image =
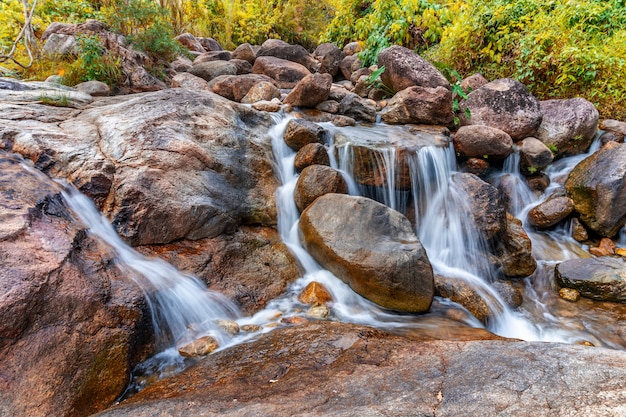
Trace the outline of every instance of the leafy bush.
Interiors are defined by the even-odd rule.
[[[109,55],[101,43],[98,35],[92,36],[83,36],[77,38],[79,46],[79,53],[77,59],[70,63],[67,70],[63,75],[63,83],[69,85],[75,85],[81,82],[93,80],[97,80],[108,84],[109,86],[114,87],[120,83],[122,76],[121,66],[119,58],[115,58]]]

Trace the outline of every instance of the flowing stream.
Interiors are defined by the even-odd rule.
[[[464,281],[481,297],[491,312],[489,319],[482,323],[456,303],[437,296],[429,313],[421,315],[400,314],[380,307],[357,294],[313,259],[301,245],[298,235],[299,214],[293,198],[297,177],[294,166],[295,152],[284,143],[283,134],[290,117],[275,113],[275,124],[269,132],[281,185],[277,191],[278,229],[283,241],[297,257],[305,272],[281,297],[270,302],[266,308],[252,317],[241,317],[237,307],[224,296],[208,290],[200,280],[177,270],[165,261],[145,257],[127,245],[116,233],[106,218],[101,215],[90,200],[71,186],[66,186],[63,196],[79,221],[89,228],[90,233],[112,251],[118,267],[140,287],[146,296],[161,352],[138,367],[135,374],[157,374],[161,377],[180,371],[186,366],[175,347],[209,334],[218,340],[221,349],[251,338],[251,334],[232,337],[215,323],[221,319],[235,320],[240,324],[258,324],[267,332],[277,325],[279,317],[304,314],[296,295],[312,280],[323,284],[333,296],[330,308],[332,320],[362,324],[399,332],[437,328],[450,310],[464,312],[453,319],[465,327],[484,327],[498,335],[526,340],[574,343],[586,341],[598,346],[626,349],[625,342],[611,330],[603,330],[602,323],[613,319],[611,308],[600,307],[600,315],[567,312],[553,287],[553,266],[559,261],[589,256],[582,246],[572,239],[567,225],[550,231],[538,232],[526,227],[533,244],[533,253],[539,264],[536,273],[524,280],[524,301],[520,307],[512,310],[493,287],[498,275],[489,262],[476,254],[485,253],[486,242],[473,223],[467,197],[452,179],[457,170],[456,160],[451,143],[440,143],[436,146],[421,146],[413,152],[403,152],[403,158],[410,174],[410,188],[396,186],[399,154],[394,146],[381,146],[377,168],[386,179],[386,187],[364,186],[355,181],[353,137],[374,144],[382,138],[394,142],[403,136],[415,134],[398,127],[384,126],[338,128],[329,124],[322,124],[334,136],[343,138],[342,144],[330,143],[331,166],[341,171],[348,184],[350,194],[369,196],[407,214],[413,206],[417,234],[425,248],[435,273]],[[494,185],[506,184],[509,191],[509,211],[523,221],[528,211],[555,191],[572,168],[588,154],[559,160],[546,171],[553,183],[540,197],[530,190],[519,172],[519,154],[513,153],[505,163],[502,171],[490,179]],[[626,233],[623,229],[617,245],[626,246]],[[146,382],[135,380],[133,390],[139,389]],[[596,142],[589,154],[597,149]]]

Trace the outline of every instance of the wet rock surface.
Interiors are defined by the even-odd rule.
[[[580,214],[580,220],[586,227],[604,237],[614,237],[626,221],[626,144],[610,143],[582,161],[572,170],[565,184],[568,195],[573,199],[576,211]]]
[[[555,270],[556,279],[558,284],[563,287],[576,289],[583,296],[596,300],[626,303],[626,261],[620,258],[600,257],[602,258],[590,258],[569,260],[558,264]]]
[[[302,213],[299,229],[304,246],[319,263],[349,285],[356,292],[382,306],[390,309],[409,312],[424,312],[430,308],[434,289],[432,268],[425,251],[414,232],[410,222],[401,214],[377,202],[366,198],[337,194],[328,194],[319,198]]]
[[[568,217],[574,210],[574,201],[568,197],[556,197],[547,200],[533,208],[528,214],[530,224],[538,228],[547,228],[553,226]]]
[[[148,351],[151,335],[150,323],[141,294],[134,285],[124,280],[107,255],[90,237],[70,220],[70,214],[63,205],[60,195],[61,187],[32,168],[26,169],[17,157],[0,151],[0,307],[0,415],[17,417],[86,416],[105,408],[124,392],[132,368]]]
[[[456,416],[479,415],[490,417],[506,415],[517,416],[592,415],[602,417],[616,417],[623,411],[626,398],[622,383],[626,375],[626,353],[582,346],[490,340],[461,342],[412,340],[357,325],[318,322],[303,326],[281,329],[260,337],[257,341],[215,353],[183,373],[155,384],[113,409],[100,413],[97,417],[145,417],[157,414],[172,415],[240,416],[259,415],[288,416],[298,415],[377,416],[429,416],[434,415]]]
[[[347,194],[348,190],[347,183],[340,172],[328,166],[320,165],[312,165],[305,168],[298,178],[294,192],[294,200],[299,211],[302,212],[320,196],[331,193]]]

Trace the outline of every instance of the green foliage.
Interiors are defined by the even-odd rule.
[[[384,91],[386,97],[391,97],[396,93],[392,89],[383,83],[381,77],[382,74],[385,70],[385,66],[381,66],[381,67],[372,72],[367,78],[367,82],[369,87],[379,89]]]
[[[438,42],[445,26],[450,22],[451,17],[450,10],[436,1],[418,0],[387,0],[361,1],[347,0],[342,2],[335,17],[329,26],[324,36],[323,40],[334,42],[341,45],[353,40],[364,41],[364,50],[359,57],[365,67],[376,63],[378,54],[382,49],[395,44],[422,51]]]
[[[39,96],[39,100],[42,104],[59,107],[70,107],[70,101],[69,96],[65,94],[60,93],[57,95],[51,96],[45,95]]]
[[[84,81],[97,80],[106,83],[112,87],[118,85],[122,76],[121,66],[119,58],[115,58],[109,55],[101,43],[98,35],[92,36],[83,36],[77,38],[79,46],[79,53],[77,59],[70,64],[68,70],[63,76],[63,83],[69,85],[74,85]]]
[[[576,1],[556,0],[495,1],[467,0],[454,16],[452,23],[444,30],[440,44],[430,50],[427,56],[455,66],[463,73],[481,72],[489,79],[512,77],[522,82],[541,99],[582,96],[597,105],[604,117],[626,118],[626,112],[621,97],[626,96],[626,85],[623,81],[626,70],[626,2],[622,0],[580,0]]]

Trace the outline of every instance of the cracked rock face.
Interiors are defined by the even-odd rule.
[[[623,382],[626,375],[626,353],[598,348],[498,340],[451,341],[411,340],[362,326],[336,323],[316,323],[274,331],[249,344],[237,346],[214,354],[181,374],[155,384],[119,406],[97,415],[101,417],[145,417],[155,415],[201,415],[240,416],[258,415],[289,416],[298,415],[315,416],[328,415],[348,417],[377,416],[566,416],[587,415],[612,417],[624,414],[626,399]]]

